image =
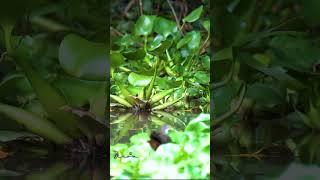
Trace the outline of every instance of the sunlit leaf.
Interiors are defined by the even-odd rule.
[[[129,74],[128,79],[129,83],[134,86],[142,86],[144,87],[148,85],[152,79],[153,76],[151,76],[141,75],[133,72]]]
[[[153,30],[154,24],[154,22],[156,18],[156,16],[148,15],[144,15],[140,16],[135,25],[134,31],[135,29],[135,34],[140,36],[141,35],[146,36],[150,34]]]
[[[201,6],[192,11],[192,12],[185,17],[183,19],[184,22],[192,22],[197,21],[200,17],[202,13],[203,9],[203,8],[202,4]]]

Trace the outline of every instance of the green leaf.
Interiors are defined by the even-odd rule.
[[[150,100],[151,104],[157,103],[157,102],[166,96],[174,91],[174,88],[166,90],[165,90],[156,94],[152,96]]]
[[[161,17],[157,17],[155,21],[154,30],[157,33],[165,37],[166,38],[170,35],[171,35],[178,32],[178,29],[175,22]]]
[[[190,42],[192,38],[190,35],[191,34],[187,34],[185,37],[180,40],[179,41],[177,44],[177,49],[179,49]]]
[[[181,100],[183,97],[184,99],[184,95],[182,96],[181,97],[177,99],[172,101],[166,102],[157,106],[153,107],[152,110],[161,110],[173,105],[174,104]]]
[[[201,83],[202,84],[208,84],[210,81],[210,75],[207,73],[203,71],[197,71],[194,75],[195,79],[196,77],[197,82]]]
[[[248,91],[247,96],[255,101],[257,105],[259,105],[263,107],[267,107],[271,108],[279,104],[285,103],[286,101],[284,94],[281,93],[277,88],[267,84],[256,83],[248,87]]]
[[[229,59],[233,59],[233,51],[232,47],[228,47],[228,48],[223,49],[219,51],[213,55],[213,61],[219,61]]]
[[[210,21],[209,20],[205,20],[203,23],[204,28],[206,29],[209,34],[210,32]]]
[[[152,33],[155,19],[156,19],[156,16],[148,15],[144,15],[140,16],[136,23],[134,28],[135,32],[136,35],[141,36],[141,35],[146,36]]]
[[[193,32],[190,32],[191,39],[189,43],[188,42],[188,47],[191,51],[195,52],[196,51],[200,48],[201,40],[201,33],[196,31],[191,31]]]
[[[134,86],[140,86],[144,87],[148,85],[151,81],[153,76],[149,76],[141,75],[133,72],[129,74],[128,79],[129,83]]]
[[[113,68],[120,66],[122,64],[123,64],[125,58],[124,57],[121,53],[117,52],[112,52],[110,53],[110,57],[111,63],[110,61],[110,66]]]
[[[190,50],[194,51],[198,49],[199,49],[201,40],[201,36],[200,32],[194,31],[190,31],[192,32],[187,33],[185,37],[180,40],[177,44],[177,49],[179,49],[184,46],[187,45]]]
[[[103,88],[104,88],[106,84],[105,82],[97,81],[90,81],[67,77],[64,77],[54,82],[55,87],[57,87],[62,93],[68,102],[69,105],[73,107],[81,107],[87,104],[90,104],[91,112],[100,117],[104,115],[105,108],[105,105],[99,103],[105,103],[104,101],[100,102],[99,101],[105,97],[105,92]],[[91,109],[91,108],[96,107],[94,106],[98,104],[99,104],[100,108],[98,106],[96,110]]]
[[[301,82],[287,74],[283,68],[278,66],[270,67],[271,68],[266,67],[260,62],[253,58],[250,58],[250,56],[245,56],[245,55],[238,58],[243,62],[244,62],[250,66],[251,67],[257,70],[278,80],[282,83],[287,87],[291,89],[298,90],[305,88],[305,85]]]
[[[303,72],[311,72],[312,74],[314,64],[320,59],[320,48],[314,45],[314,44],[311,40],[307,39],[298,38],[287,36],[278,36],[274,38],[273,38],[270,44],[275,56],[274,61],[285,67],[298,71]]]
[[[129,103],[129,102],[122,98],[118,96],[114,95],[111,94],[110,97],[114,100],[123,105],[130,108],[131,106],[132,108],[132,104]]]
[[[26,111],[22,109],[12,106],[0,103],[0,113],[19,123],[23,125],[29,130],[34,133],[39,135],[52,141],[58,144],[64,144],[68,143],[72,140],[71,139],[61,131],[52,123],[48,120],[40,117],[32,113]]]
[[[79,135],[78,130],[76,119],[73,115],[67,112],[62,111],[60,108],[68,104],[67,103],[63,96],[59,93],[57,89],[52,86],[49,82],[42,78],[42,76],[36,71],[34,69],[28,60],[31,58],[22,56],[18,53],[17,56],[15,53],[15,59],[20,67],[22,68],[26,75],[29,81],[39,100],[48,114],[51,120],[53,120],[57,126],[65,132],[66,132],[75,136]]]
[[[183,18],[183,22],[189,22],[189,23],[197,21],[200,17],[202,13],[203,9],[203,5],[201,5],[201,6],[194,10],[189,14],[185,17]]]
[[[150,49],[150,54],[157,55],[159,56],[167,50],[172,46],[172,40],[164,40],[166,41],[162,41],[158,47],[153,49],[152,52]]]
[[[77,35],[71,34],[65,37],[60,46],[59,51],[59,61],[62,67],[65,71],[71,75],[82,79],[89,80],[106,80],[107,77],[106,74],[108,70],[108,62],[107,45],[102,43],[91,42]]]
[[[139,48],[141,49],[136,49],[130,50],[123,52],[122,51],[122,55],[130,60],[139,60],[144,58],[146,54],[146,53],[143,48]],[[120,58],[116,61],[118,62],[117,64],[121,62],[122,64],[123,62]]]

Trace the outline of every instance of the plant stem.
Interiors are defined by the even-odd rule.
[[[236,108],[234,108],[228,112],[217,118],[213,121],[212,122],[211,128],[212,130],[220,124],[230,117],[235,113],[236,113],[242,104],[244,98],[247,90],[247,86],[248,85],[244,84],[242,89],[240,93],[240,97],[235,107]]]
[[[11,33],[13,29],[14,26],[12,25],[5,25],[4,27],[3,25],[4,34],[5,46],[8,54],[11,56],[13,52],[11,38]]]
[[[232,62],[232,66],[230,72],[226,78],[226,79],[216,83],[213,83],[211,87],[212,89],[216,89],[221,87],[227,84],[228,83],[229,83],[233,76],[235,67],[234,62]]]
[[[172,4],[170,0],[167,0],[167,2],[173,14],[176,21],[177,26],[182,36],[184,36],[183,32],[182,31],[182,27],[184,26],[184,22],[182,26],[180,26],[180,23],[175,11],[173,6],[172,5]]]
[[[143,7],[142,0],[139,0],[139,4],[140,14],[143,15]]]
[[[144,36],[144,49],[147,54],[147,36]]]

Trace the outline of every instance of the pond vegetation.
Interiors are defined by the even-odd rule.
[[[231,0],[216,0],[213,10],[213,57],[212,66],[215,70],[211,80],[213,90],[212,97],[214,104],[212,125],[213,135],[211,139],[212,143],[215,148],[213,161],[215,176],[219,179],[287,179],[308,177],[319,180],[319,175],[314,173],[319,167],[319,143],[314,139],[319,135],[320,106],[319,81],[320,73],[319,68],[320,60],[319,27],[320,23],[318,10],[320,6],[319,1],[315,0],[304,1],[296,0],[247,0],[243,1]]]
[[[108,88],[107,74],[108,70],[106,34],[108,33],[104,23],[108,10],[107,3],[102,1],[91,2],[65,1],[54,2],[44,0],[18,1],[14,0],[1,2],[0,11],[0,24],[1,28],[0,39],[0,50],[1,54],[0,69],[0,176],[10,176],[29,179],[55,179],[64,175],[73,179],[90,179],[96,168],[90,169],[90,165],[103,167],[94,163],[106,158],[107,154],[108,136],[106,100],[109,89]],[[105,177],[104,171],[102,173],[99,178]],[[38,163],[43,164],[43,168],[39,168]],[[53,161],[55,156],[59,161]],[[20,165],[19,162],[28,160]],[[81,168],[85,172],[78,172]],[[82,16],[78,16],[80,11]],[[94,10],[94,13],[88,12]]]
[[[135,7],[123,1],[113,4],[114,15],[124,13],[125,16],[113,16],[112,21],[112,40],[111,57],[119,66],[111,69],[111,85],[110,92],[111,124],[111,175],[113,179],[145,178],[166,179],[170,178],[187,179],[193,178],[208,179],[210,175],[210,118],[209,114],[210,108],[210,51],[209,47],[210,37],[210,22],[208,18],[208,2],[181,2],[181,6],[191,9],[186,11],[178,6],[178,2],[168,0],[161,3],[157,1],[142,1],[142,7],[136,2]],[[123,13],[123,9],[127,7],[131,9]],[[180,12],[180,18],[176,16]]]

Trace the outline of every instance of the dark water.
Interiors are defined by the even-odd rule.
[[[28,149],[28,152],[17,152],[5,158],[0,160],[0,180],[70,180],[103,180],[108,179],[107,169],[109,168],[105,157],[88,157],[84,154],[76,154],[71,157],[70,155],[51,153],[55,155],[48,155],[47,150],[39,148],[34,148],[34,152],[30,152],[30,147],[21,147],[21,149]],[[198,116],[198,114],[186,112],[155,112],[157,113],[147,114],[143,113],[138,115],[127,113],[112,113],[111,118],[111,143],[127,143],[132,135],[141,132],[149,132],[160,129],[162,125],[166,124],[175,129],[179,130],[183,130],[190,120]]]
[[[320,168],[318,165],[305,163],[297,159],[286,163],[278,163],[261,160],[250,159],[244,158],[234,160],[230,160],[230,159],[226,162],[220,165],[215,171],[215,178],[221,180],[247,179],[254,180],[273,180],[277,179],[282,180],[316,180],[320,179]],[[219,159],[222,157],[216,157]]]
[[[215,149],[213,154],[214,174],[215,179],[222,180],[244,179],[255,180],[318,180],[320,179],[320,134],[306,133],[299,134],[299,135],[286,132],[286,138],[267,138],[259,138],[256,130],[250,136],[246,135],[247,139],[246,141],[240,136],[225,143],[216,144]],[[276,132],[268,131],[272,134],[276,134],[279,136]]]
[[[0,161],[0,180],[61,180],[90,180],[88,179],[97,180],[103,180],[107,179],[108,175],[106,170],[108,165],[105,159],[95,158],[96,159],[90,158],[82,157],[78,159],[70,159],[70,157],[63,158],[59,157],[47,157],[35,156],[24,154],[17,155],[12,156]]]

